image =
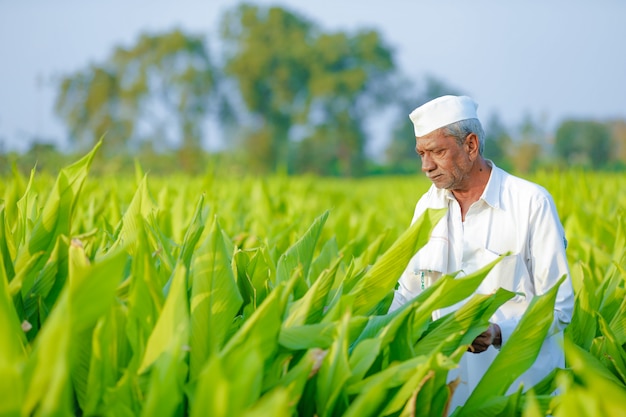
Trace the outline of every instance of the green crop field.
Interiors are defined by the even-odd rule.
[[[409,228],[415,202],[430,184],[420,175],[410,178],[330,179],[309,177],[223,178],[214,175],[153,178],[137,169],[135,177],[89,177],[94,151],[53,177],[33,174],[28,178],[17,173],[0,181],[0,416],[75,416],[436,416],[445,414],[450,390],[445,378],[476,335],[485,330],[491,313],[514,294],[502,290],[490,295],[475,296],[456,313],[432,322],[431,312],[469,297],[493,265],[464,278],[444,277],[402,309],[386,315],[397,279],[415,250],[424,244],[433,225],[444,213],[432,210]],[[551,323],[555,291],[536,297],[512,337],[516,343],[505,344],[493,365],[464,407],[454,411],[455,416],[617,416],[626,414],[626,191],[624,175],[573,172],[537,174],[532,178],[552,192],[569,240],[568,254],[576,296],[575,314],[565,336],[566,369],[557,370],[539,385],[507,396],[507,388],[533,360]]]

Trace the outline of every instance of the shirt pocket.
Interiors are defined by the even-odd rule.
[[[524,301],[529,302],[532,298],[534,294],[528,270],[521,254],[500,254],[485,248],[483,251],[483,266],[501,257],[502,258],[489,273],[477,291],[486,294],[495,292],[498,288],[502,288],[517,293],[511,301],[518,302]]]

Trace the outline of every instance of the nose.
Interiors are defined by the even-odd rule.
[[[424,153],[421,157],[421,164],[422,164],[421,169],[424,173],[429,172],[435,169],[436,165],[428,153]]]

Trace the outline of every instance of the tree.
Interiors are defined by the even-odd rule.
[[[608,162],[611,157],[611,132],[609,127],[602,123],[594,121],[574,120],[565,120],[557,129],[555,141],[555,150],[558,156],[562,158],[568,165],[576,165],[589,166],[595,169],[599,168]]]
[[[225,73],[236,80],[247,110],[251,116],[251,133],[246,137],[245,149],[253,147],[266,153],[254,155],[255,159],[264,158],[267,171],[307,169],[307,166],[286,168],[290,153],[295,158],[292,162],[302,159],[298,154],[316,146],[325,146],[331,151],[315,153],[326,156],[318,161],[309,160],[308,166],[318,163],[334,165],[340,174],[358,175],[363,171],[366,137],[364,123],[370,110],[382,104],[385,78],[394,68],[391,52],[376,31],[362,31],[352,35],[343,32],[324,33],[310,21],[282,8],[276,7],[265,8],[244,4],[226,13],[222,23],[222,34],[226,50]],[[265,140],[262,144],[249,142],[260,139]],[[319,139],[324,136],[323,144]]]
[[[56,104],[56,110],[69,126],[72,139],[86,147],[92,146],[101,136],[105,135],[104,146],[110,150],[129,147],[133,142],[156,141],[158,146],[164,146],[175,141],[187,148],[200,148],[202,136],[202,120],[207,113],[210,95],[215,87],[215,70],[210,61],[203,37],[187,35],[178,29],[167,33],[153,35],[141,34],[136,44],[129,48],[118,47],[103,64],[94,65],[63,78]]]
[[[364,30],[352,35],[342,32],[321,35],[317,38],[314,46],[315,58],[309,88],[313,98],[312,111],[318,121],[311,138],[325,136],[325,142],[331,146],[334,161],[330,161],[336,168],[337,174],[357,176],[363,174],[365,166],[366,123],[373,111],[384,107],[391,100],[390,76],[394,69],[392,53],[377,32]]]
[[[225,53],[225,74],[235,79],[244,104],[251,115],[253,121],[251,129],[253,133],[248,135],[244,144],[245,149],[250,145],[262,153],[255,154],[253,158],[257,163],[262,163],[267,170],[276,170],[280,164],[285,166],[290,128],[298,121],[305,120],[310,100],[305,87],[309,81],[312,50],[313,25],[306,19],[277,7],[265,9],[243,3],[238,7],[227,12],[222,19],[222,37]]]

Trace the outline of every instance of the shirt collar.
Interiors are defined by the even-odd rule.
[[[494,208],[500,208],[500,192],[502,181],[502,171],[496,167],[496,166],[491,160],[487,160],[487,163],[491,166],[491,170],[490,177],[486,186],[480,199],[486,202],[490,206]]]
[[[500,192],[502,181],[503,171],[496,167],[496,165],[490,160],[486,160],[488,165],[492,168],[488,182],[479,200],[481,200],[493,208],[500,208]],[[456,199],[450,190],[445,189],[443,190],[437,190],[441,201],[447,201],[452,200],[456,201]]]

